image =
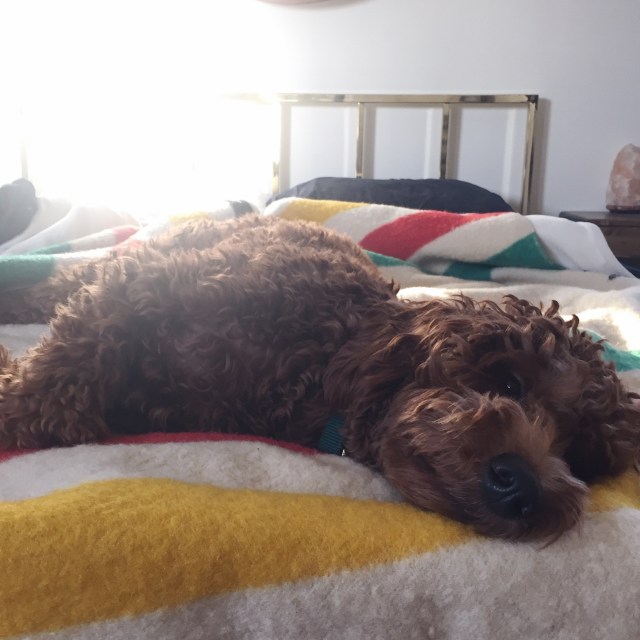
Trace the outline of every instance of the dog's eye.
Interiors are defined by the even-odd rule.
[[[513,374],[507,374],[502,377],[500,386],[501,386],[500,394],[516,400],[522,399],[524,393],[523,385],[520,379]]]
[[[525,397],[526,393],[525,385],[522,379],[518,374],[514,373],[508,365],[498,364],[485,369],[479,383],[474,388],[482,393],[487,393],[496,394],[516,400],[520,401]]]

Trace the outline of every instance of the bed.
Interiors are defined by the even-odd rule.
[[[627,639],[640,637],[640,479],[636,472],[596,484],[591,493],[589,512],[582,526],[550,545],[510,543],[479,537],[465,526],[409,506],[380,475],[346,458],[267,439],[211,433],[146,434],[64,449],[0,453],[0,638],[110,639],[321,638]],[[415,209],[396,199],[391,204],[358,197],[392,178],[360,172],[338,179],[287,181],[280,154],[272,164],[279,189],[261,214],[314,221],[345,233],[361,244],[385,276],[401,284],[400,297],[422,300],[461,293],[498,301],[508,292],[535,302],[558,300],[565,314],[577,313],[586,329],[607,340],[604,357],[614,362],[628,389],[640,392],[640,285],[612,255],[597,228],[547,216],[520,215],[530,202],[536,96],[519,96],[525,128],[518,204],[476,185],[463,186],[464,213],[426,207]],[[173,217],[142,226],[133,218],[105,210],[80,211],[72,206],[51,224],[0,249],[0,289],[9,297],[12,289],[45,279],[57,265],[96,258],[127,242],[142,243],[184,219]],[[443,109],[441,150],[446,149],[457,105],[501,105],[499,96],[441,97],[373,96],[370,103],[414,107],[418,102]],[[19,355],[47,331],[39,325],[0,326],[0,341]],[[296,96],[278,96],[278,104],[349,103],[350,97]],[[248,209],[233,202],[209,212],[185,214],[222,219],[239,215]],[[446,197],[426,178],[412,177],[411,195]],[[358,137],[357,166],[367,168],[366,144]],[[352,96],[356,110],[366,113],[365,96]],[[445,158],[439,178],[454,178]],[[404,195],[400,184],[392,181],[394,199]],[[484,208],[482,198],[499,197]]]

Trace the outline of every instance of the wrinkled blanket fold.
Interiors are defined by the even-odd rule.
[[[264,211],[268,215],[318,222],[348,235],[367,250],[405,260],[431,273],[473,280],[507,281],[525,269],[524,277],[553,281],[557,277],[548,270],[566,269],[592,271],[611,275],[633,277],[612,254],[600,230],[594,225],[573,224],[569,221],[549,216],[525,216],[512,212],[476,214],[457,214],[441,211],[420,211],[385,205],[312,200],[300,198],[286,198],[273,203]],[[585,249],[580,248],[577,243],[585,244]]]

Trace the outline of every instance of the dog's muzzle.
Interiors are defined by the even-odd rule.
[[[532,517],[536,512],[540,502],[540,485],[534,472],[526,461],[518,455],[506,453],[492,458],[489,462],[482,479],[483,490],[487,505],[495,514],[508,519],[518,519]]]

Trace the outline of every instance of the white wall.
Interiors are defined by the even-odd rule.
[[[397,0],[364,0],[349,2],[331,2],[299,8],[266,6],[262,10],[278,19],[270,40],[285,41],[293,56],[283,57],[271,68],[270,80],[279,89],[366,92],[538,93],[543,100],[540,117],[544,138],[538,150],[532,211],[555,213],[567,209],[603,209],[605,190],[615,154],[626,142],[640,143],[640,2],[634,0]]]
[[[6,96],[38,107],[40,114],[62,114],[91,140],[91,128],[101,128],[107,114],[146,104],[143,111],[164,113],[155,127],[158,134],[190,121],[195,104],[205,113],[207,97],[213,90],[420,93],[538,93],[541,97],[542,144],[538,146],[532,212],[556,213],[564,209],[602,209],[610,167],[617,150],[630,141],[640,145],[640,2],[636,0],[351,0],[337,0],[301,6],[272,5],[256,0],[220,0],[73,2],[0,1],[4,11],[0,59],[9,62],[3,71]],[[53,174],[41,173],[43,184],[52,185]],[[124,161],[128,150],[120,149]]]

